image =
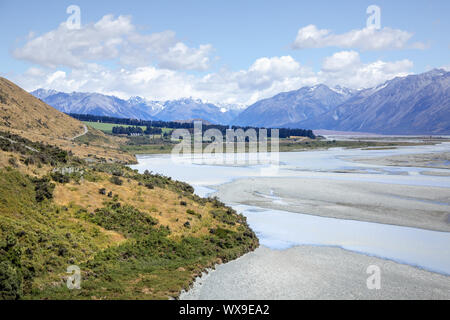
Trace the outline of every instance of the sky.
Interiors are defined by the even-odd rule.
[[[0,75],[9,79],[29,91],[42,88],[68,92],[78,91],[103,93],[125,98],[140,96],[150,100],[164,100],[192,97],[220,104],[247,105],[282,92],[323,83],[333,87],[339,86],[357,89],[377,86],[394,77],[425,72],[434,68],[450,69],[450,18],[450,0],[408,1],[361,1],[235,0],[220,1],[216,0],[78,1],[50,0],[44,1],[0,0]],[[67,12],[70,6],[78,8]]]

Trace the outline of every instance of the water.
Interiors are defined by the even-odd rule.
[[[262,209],[258,210],[254,207],[239,205],[232,207],[246,216],[249,224],[258,236],[261,245],[274,249],[281,250],[297,245],[307,245],[334,246],[353,251],[383,258],[419,267],[439,273],[450,275],[450,232],[439,232],[413,228],[366,222],[322,217],[276,210],[270,210]]]
[[[349,250],[388,259],[445,274],[450,275],[450,233],[375,223],[321,217],[284,211],[258,208],[254,206],[234,205],[235,209],[246,216],[250,226],[257,234],[261,244],[273,249],[281,250],[297,245],[337,246]],[[241,178],[266,176],[317,179],[324,178],[329,179],[363,181],[392,184],[427,186],[450,188],[450,177],[422,175],[423,171],[449,172],[445,169],[439,169],[404,167],[392,167],[357,163],[349,160],[355,157],[368,157],[431,152],[450,151],[450,143],[444,143],[439,145],[401,148],[392,150],[382,150],[336,149],[320,151],[280,153],[280,166],[275,170],[269,165],[227,166],[210,164],[194,164],[188,161],[171,161],[170,155],[138,156],[139,164],[132,167],[142,172],[147,169],[189,183],[194,186],[196,194],[206,196],[214,193],[214,186]],[[283,205],[283,199],[271,193],[263,196]],[[448,202],[439,204],[448,207]],[[344,170],[348,172],[335,172]]]

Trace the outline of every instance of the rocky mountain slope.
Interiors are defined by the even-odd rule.
[[[374,88],[355,91],[341,88],[331,89],[324,85],[302,88],[298,90],[279,94],[271,98],[259,101],[250,106],[237,117],[233,122],[242,125],[277,127],[288,127],[388,134],[450,134],[450,73],[443,70],[436,69],[425,73],[392,79]]]
[[[370,132],[388,134],[450,134],[450,73],[443,70],[433,70],[426,73],[393,79],[375,88],[363,90],[348,100],[317,118],[298,122],[295,126],[306,126],[314,128],[348,131]]]
[[[294,123],[318,118],[321,115],[329,111],[336,106],[347,100],[351,96],[352,92],[347,90],[334,90],[322,84],[311,87],[304,87],[298,90],[278,94],[272,98],[261,100],[250,106],[236,117],[233,121],[234,124],[245,126],[279,127],[288,126]]]
[[[206,103],[199,99],[187,98],[175,100],[161,101],[153,101],[145,99],[141,97],[132,97],[127,100],[120,99],[114,96],[110,96],[97,93],[82,93],[78,92],[68,93],[60,92],[52,90],[39,89],[32,92],[33,95],[59,110],[66,113],[85,114],[126,118],[132,118],[146,120],[159,120],[170,121],[181,120],[202,119],[217,124],[228,124],[241,110],[231,105],[229,109],[223,106],[217,106],[211,103]]]

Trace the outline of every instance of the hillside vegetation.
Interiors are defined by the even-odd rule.
[[[79,121],[51,107],[42,101],[36,98],[5,78],[0,77],[0,130],[6,132],[10,132],[26,138],[32,141],[42,142],[55,145],[80,157],[85,158],[94,155],[98,158],[111,162],[134,163],[136,160],[134,156],[130,154],[119,150],[121,141],[120,138],[116,138],[111,136],[107,136],[101,131],[89,128],[87,139],[84,135],[77,139],[73,140],[73,138],[83,133],[85,129],[85,125]]]
[[[190,185],[148,171],[141,174],[124,165],[135,160],[134,156],[118,149],[123,139],[109,136],[89,126],[85,134],[83,124],[45,105],[5,79],[0,80],[0,117],[2,121],[0,130],[0,299],[166,299],[177,296],[181,290],[187,288],[204,269],[240,256],[258,247],[258,240],[242,216],[216,199],[205,199],[194,195]],[[81,269],[81,289],[69,289],[66,282],[70,274],[66,272],[71,265]]]
[[[33,142],[10,134],[0,133],[0,144],[2,157],[8,157],[7,165],[0,169],[0,293],[2,299],[34,299],[38,298],[63,299],[73,298],[82,299],[164,299],[177,296],[182,288],[186,288],[200,272],[216,263],[233,259],[257,247],[258,240],[247,224],[245,218],[215,199],[202,199],[195,195],[191,186],[166,177],[150,173],[140,174],[127,167],[117,164],[88,163],[56,147]],[[79,266],[82,273],[82,285],[80,290],[69,290],[66,285],[66,268],[71,265]]]

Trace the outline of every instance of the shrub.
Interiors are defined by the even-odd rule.
[[[116,176],[112,176],[110,179],[110,182],[114,184],[119,185],[119,186],[123,184],[123,180]]]
[[[17,168],[18,166],[16,159],[17,158],[12,158],[14,157],[10,158],[9,157],[8,162],[12,167]]]
[[[99,188],[99,194],[104,195],[106,195],[106,189],[105,188],[101,188],[100,190]]]
[[[15,300],[19,299],[22,295],[22,284],[23,280],[20,272],[8,261],[0,262],[0,300]]]
[[[59,172],[54,172],[50,174],[53,181],[64,184],[70,182],[70,177]]]
[[[198,219],[202,219],[202,215],[198,213],[197,213],[193,210],[191,209],[189,209],[185,212],[188,214],[196,216]],[[190,219],[192,218],[187,218]]]
[[[51,183],[48,177],[45,177],[41,179],[35,178],[32,180],[35,186],[35,190],[36,194],[35,197],[37,202],[41,202],[45,200],[46,199],[52,199],[53,197],[53,193],[55,186],[53,183]]]
[[[86,219],[108,230],[114,230],[119,232],[128,237],[133,236],[141,236],[150,234],[152,231],[152,227],[158,223],[158,220],[128,205],[122,206],[118,203],[111,202],[108,206],[95,210],[93,215],[85,215]]]

